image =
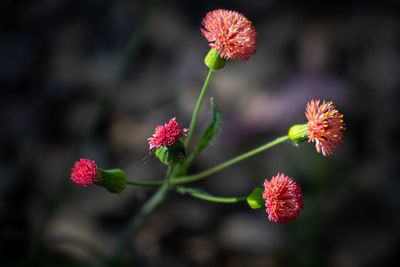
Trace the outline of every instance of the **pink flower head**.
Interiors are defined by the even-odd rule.
[[[71,179],[77,184],[83,186],[87,186],[91,184],[92,184],[98,180],[98,175],[97,170],[98,168],[95,162],[91,160],[87,159],[80,159],[79,161],[75,163],[73,170],[72,168]]]
[[[332,102],[327,102],[323,101],[321,106],[320,104],[320,100],[311,100],[307,105],[305,114],[309,122],[307,124],[307,130],[308,142],[315,142],[316,149],[318,153],[322,152],[323,156],[330,155],[337,150],[339,146],[343,141],[345,126],[343,119],[343,115],[338,112]]]
[[[202,33],[210,43],[210,47],[215,48],[220,54],[222,58],[237,60],[238,59],[244,61],[248,60],[251,55],[255,54],[256,50],[257,34],[250,21],[245,18],[242,14],[234,11],[219,9],[207,13],[206,17],[203,19],[202,23],[205,29],[201,29]]]
[[[150,146],[150,149],[155,148],[169,146],[171,146],[178,140],[183,136],[186,136],[187,134],[188,129],[184,128],[185,129],[181,130],[181,126],[176,122],[175,117],[170,120],[168,124],[166,124],[163,126],[160,125],[156,127],[153,135],[154,136],[147,139]]]
[[[303,208],[303,198],[300,186],[295,183],[293,179],[278,173],[276,176],[272,177],[271,181],[265,180],[264,185],[265,190],[262,196],[266,201],[265,202],[266,210],[269,216],[268,217],[270,221],[274,221],[280,223],[286,223],[298,217],[299,213]]]

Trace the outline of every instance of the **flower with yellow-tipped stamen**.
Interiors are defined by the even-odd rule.
[[[315,142],[316,150],[324,156],[330,155],[337,150],[339,146],[343,141],[345,126],[343,119],[343,115],[338,112],[335,108],[332,101],[328,102],[324,100],[320,106],[320,100],[311,100],[307,105],[305,114],[309,122],[305,124],[297,124],[292,126],[289,130],[288,135],[291,140],[296,143],[299,143],[308,139],[308,142]]]
[[[264,191],[261,197],[265,199],[265,205],[267,208],[268,217],[270,221],[274,221],[280,223],[286,223],[295,219],[298,217],[300,212],[303,208],[303,197],[300,186],[290,177],[286,176],[282,173],[278,173],[276,176],[272,177],[270,181],[266,179],[264,183]]]
[[[221,58],[246,61],[252,55],[256,52],[257,33],[249,20],[245,18],[242,14],[235,11],[220,9],[206,13],[207,14],[202,23],[205,29],[201,29],[202,33],[210,43],[209,45],[219,53]]]
[[[311,100],[307,105],[305,114],[309,122],[307,124],[307,132],[308,142],[315,142],[316,149],[318,153],[322,153],[322,155],[326,156],[330,155],[337,150],[339,146],[343,141],[345,126],[343,119],[343,115],[338,112],[334,105],[332,101],[329,102],[323,101],[320,106],[320,100]]]

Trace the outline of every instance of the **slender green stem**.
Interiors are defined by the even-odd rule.
[[[158,187],[162,185],[163,185],[163,181],[146,182],[136,181],[127,181],[127,185],[132,185],[146,187]]]
[[[126,246],[132,236],[143,222],[148,216],[161,202],[164,198],[165,195],[168,190],[168,184],[163,184],[158,190],[145,204],[139,212],[134,216],[132,218],[125,229],[119,242],[113,254],[113,258],[116,258],[120,253]]]
[[[283,142],[290,138],[287,136],[282,136],[268,143],[229,160],[214,167],[199,173],[191,175],[178,177],[174,178],[173,176],[169,175],[169,183],[173,185],[174,184],[178,184],[183,183],[190,182],[201,179],[217,172],[238,162],[248,158],[263,151]],[[136,182],[128,181],[127,184],[135,185],[140,186],[155,187],[163,185],[164,181],[142,182]]]
[[[169,165],[167,172],[166,177],[164,181],[164,185],[165,184],[169,185],[167,186],[171,188],[172,187],[171,178],[174,171],[174,168],[176,167],[170,166]]]
[[[179,193],[186,194],[193,196],[193,197],[212,202],[221,203],[236,203],[245,201],[248,197],[224,197],[214,196],[204,192],[202,192],[198,190],[193,188],[189,188],[180,186],[176,186],[175,188]]]
[[[169,188],[169,179],[171,175],[172,171],[172,167],[169,167],[167,173],[166,177],[161,186],[153,196],[146,202],[138,213],[133,216],[125,229],[119,242],[111,258],[111,259],[115,259],[127,245],[130,239],[136,232],[143,222],[152,212],[163,200]]]
[[[204,98],[209,82],[214,71],[211,67],[205,81],[199,97],[194,111],[189,129],[188,135],[185,141],[185,147],[187,148],[190,142],[195,126],[200,108]]]
[[[201,179],[222,170],[223,169],[238,162],[248,158],[263,151],[272,147],[289,139],[290,138],[286,135],[278,138],[257,148],[256,148],[236,157],[229,160],[214,167],[204,171],[197,174],[185,176],[175,178],[171,178],[174,184],[190,182]]]

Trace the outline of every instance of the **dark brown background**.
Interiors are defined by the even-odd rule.
[[[192,185],[222,196],[243,196],[279,171],[296,179],[305,192],[305,209],[297,220],[284,226],[269,222],[265,212],[251,210],[244,204],[227,205],[204,202],[171,192],[121,255],[122,266],[396,266],[392,261],[398,258],[400,209],[399,151],[400,50],[400,27],[397,1],[381,1],[374,5],[361,1],[259,1],[148,1],[62,0],[16,1],[6,0],[0,2],[0,124],[0,198],[1,264],[24,266],[83,266],[100,264],[101,258],[112,251],[124,226],[155,189],[128,187],[121,196],[110,195],[100,187],[81,188],[71,182],[68,177],[74,161],[82,157],[92,158],[103,168],[119,167],[125,170],[131,180],[160,180],[166,169],[148,150],[147,140],[156,126],[174,117],[187,128],[196,99],[208,70],[202,61],[209,48],[205,39],[200,33],[201,21],[208,11],[218,8],[238,10],[251,20],[258,33],[257,53],[247,62],[230,62],[212,78],[206,98],[213,97],[223,116],[222,130],[217,139],[203,153],[189,172],[195,173],[286,133],[292,124],[305,122],[304,109],[306,102],[314,98],[333,100],[347,124],[346,139],[338,152],[327,159],[316,153],[312,144],[303,143],[297,148],[288,142]],[[207,99],[199,117],[197,133],[206,128],[211,115]],[[131,50],[125,53],[126,66],[122,72],[118,67],[129,38]]]

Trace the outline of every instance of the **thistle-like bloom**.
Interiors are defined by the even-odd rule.
[[[323,157],[329,155],[336,151],[343,140],[344,135],[345,125],[343,119],[343,115],[338,112],[332,102],[325,102],[324,100],[320,106],[320,100],[311,100],[307,105],[305,114],[309,122],[307,124],[307,132],[308,142],[315,142],[316,149],[318,153],[322,153]]]
[[[164,126],[160,125],[156,127],[153,135],[154,136],[147,139],[150,146],[150,149],[155,148],[169,146],[171,146],[178,140],[182,137],[187,135],[187,133],[188,129],[185,128],[182,130],[180,125],[176,122],[175,117],[168,122],[170,123],[164,125]]]
[[[203,19],[202,23],[205,29],[201,29],[202,33],[210,43],[210,47],[215,48],[220,54],[222,58],[229,59],[246,61],[252,55],[256,52],[257,33],[249,20],[248,20],[240,13],[228,10],[219,9],[207,13],[206,17]]]
[[[264,185],[264,191],[262,196],[265,200],[265,205],[267,208],[266,210],[269,216],[268,217],[270,221],[274,221],[280,223],[286,223],[298,217],[299,213],[303,208],[303,198],[300,186],[295,183],[293,179],[288,177],[283,174],[278,173],[276,176],[272,177],[271,181],[265,180]]]
[[[98,180],[98,168],[95,162],[91,160],[87,159],[81,159],[77,162],[76,162],[72,170],[71,177],[72,181],[81,186],[87,186],[94,183]]]

